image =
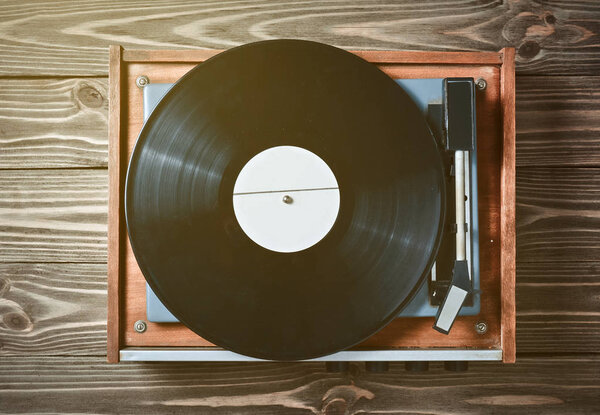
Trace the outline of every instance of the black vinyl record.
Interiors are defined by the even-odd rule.
[[[185,325],[214,344],[248,356],[276,360],[297,360],[317,357],[343,350],[369,337],[392,320],[413,295],[430,268],[440,241],[444,217],[445,185],[441,158],[433,137],[421,113],[403,89],[377,67],[348,52],[319,43],[294,40],[277,40],[247,44],[221,53],[194,68],[175,84],[155,108],[142,130],[130,160],[126,183],[125,212],[131,245],[142,272],[159,299]],[[339,182],[340,211],[330,232],[314,246],[294,253],[273,252],[258,245],[243,232],[234,215],[232,197],[234,182],[246,162],[265,149],[285,145],[301,147],[319,155],[329,166]]]

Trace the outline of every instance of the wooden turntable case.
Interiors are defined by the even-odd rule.
[[[442,334],[432,329],[433,318],[397,318],[382,330],[354,348],[363,350],[432,349],[501,350],[504,363],[515,361],[515,147],[515,104],[514,49],[506,48],[498,52],[413,52],[391,51],[352,51],[357,55],[374,64],[393,78],[426,78],[469,77],[486,80],[487,88],[477,92],[477,125],[481,310],[478,316],[462,316],[457,319],[449,335]],[[129,243],[124,216],[124,186],[128,160],[143,123],[142,89],[136,86],[136,77],[146,75],[152,83],[173,83],[196,65],[220,52],[216,50],[126,50],[119,46],[110,46],[109,175],[108,260],[108,327],[107,358],[109,362],[118,362],[121,350],[129,348],[217,348],[180,323],[151,323],[146,321],[146,305],[145,280],[137,264]],[[134,322],[145,320],[148,328],[143,334],[134,331]],[[486,322],[488,331],[479,335],[474,326],[479,322]]]

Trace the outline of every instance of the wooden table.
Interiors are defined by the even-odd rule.
[[[600,116],[600,8],[595,0],[539,4],[527,0],[502,4],[495,2],[375,2],[342,0],[313,2],[214,2],[160,1],[2,2],[0,11],[0,412],[77,413],[305,413],[596,413],[600,411]],[[347,375],[326,373],[322,364],[249,363],[245,364],[106,364],[106,280],[108,44],[117,43],[130,48],[225,48],[256,40],[282,37],[312,39],[349,49],[496,50],[509,45],[517,49],[517,364],[473,363],[467,373],[446,372],[437,363],[426,373],[408,373],[401,364],[393,364],[389,373],[375,374],[354,363]]]

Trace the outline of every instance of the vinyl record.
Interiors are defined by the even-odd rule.
[[[164,96],[143,127],[131,157],[126,182],[125,211],[131,245],[142,272],[159,299],[186,326],[218,346],[253,357],[276,360],[297,360],[317,357],[343,350],[369,337],[393,319],[412,296],[430,268],[441,237],[445,193],[443,168],[437,145],[420,111],[399,85],[373,65],[348,52],[319,43],[294,40],[276,40],[249,44],[224,51],[190,71]],[[241,171],[278,146],[317,156],[296,172],[284,162],[270,160],[265,166],[281,164],[279,173],[266,175],[267,182],[288,176],[300,186],[327,165],[338,186],[247,191],[240,195],[263,195],[302,211],[303,202],[312,209],[310,217],[330,223],[314,240],[280,249],[262,246],[244,225],[241,213],[234,209],[234,188],[241,180]],[[310,231],[312,224],[280,222],[275,214],[266,224],[269,238],[295,238],[294,232]],[[245,213],[265,216],[271,208],[285,213],[283,206],[259,205]],[[315,191],[332,191],[328,202],[311,202],[309,196],[326,195]],[[337,215],[324,214],[333,205]]]

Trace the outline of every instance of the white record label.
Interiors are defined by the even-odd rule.
[[[301,251],[314,245],[324,238],[333,226],[338,215],[340,204],[340,195],[337,181],[332,171],[323,159],[308,150],[293,146],[280,146],[267,149],[254,156],[241,170],[234,185],[233,204],[236,219],[247,236],[260,246],[273,251],[286,253]]]

